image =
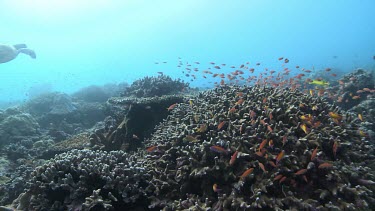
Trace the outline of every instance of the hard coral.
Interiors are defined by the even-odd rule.
[[[162,202],[160,208],[173,209],[173,208],[186,209],[198,206],[208,200],[208,204],[218,210],[237,210],[272,209],[276,210],[293,209],[312,209],[325,210],[335,207],[341,209],[374,209],[375,176],[367,166],[375,160],[373,147],[366,141],[361,141],[357,125],[351,123],[355,116],[342,111],[337,107],[326,102],[323,98],[310,96],[294,90],[264,87],[234,87],[222,86],[211,91],[203,92],[191,100],[190,104],[179,104],[162,124],[158,125],[151,139],[145,141],[147,146],[157,146],[157,150],[149,151],[147,166],[155,171],[151,181],[155,194],[152,206],[157,206],[158,202]],[[200,197],[192,201],[178,201],[187,195],[192,194]]]
[[[135,156],[131,156],[121,151],[114,151],[110,152],[83,150],[72,150],[72,151],[58,155],[46,164],[35,169],[29,182],[26,194],[29,199],[21,205],[21,197],[14,205],[29,210],[66,210],[70,207],[76,207],[83,204],[86,197],[85,208],[98,207],[113,208],[119,210],[129,209],[135,206],[143,206],[140,205],[146,194],[146,181],[149,176],[145,174],[144,168],[141,160]],[[100,204],[104,201],[111,203],[111,206]],[[95,203],[99,203],[96,207]]]
[[[145,78],[134,81],[130,87],[126,88],[122,96],[148,97],[150,97],[166,95],[176,94],[182,91],[183,91],[184,88],[188,88],[190,84],[184,82],[179,79],[174,81],[171,77],[163,75],[159,75],[158,77],[145,77]]]

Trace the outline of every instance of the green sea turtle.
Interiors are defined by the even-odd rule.
[[[0,63],[4,63],[12,60],[17,57],[17,56],[19,53],[23,53],[28,55],[32,58],[35,59],[36,57],[36,55],[34,51],[30,49],[27,48],[26,44],[20,44],[12,45],[0,44]]]

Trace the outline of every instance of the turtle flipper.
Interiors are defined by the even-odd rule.
[[[13,45],[15,49],[19,50],[19,49],[23,48],[27,48],[27,45],[25,44],[16,44],[14,45]]]
[[[28,55],[32,58],[35,59],[36,57],[36,55],[34,51],[30,49],[25,48],[21,48],[20,50],[19,48],[19,53],[23,53]]]

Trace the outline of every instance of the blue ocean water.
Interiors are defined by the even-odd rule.
[[[375,41],[375,0],[303,0],[288,0],[284,1],[266,0],[239,0],[235,1],[205,0],[154,1],[88,0],[10,0],[0,2],[0,43],[11,44],[24,43],[36,51],[37,57],[34,61],[26,55],[20,55],[14,60],[0,65],[0,99],[1,103],[27,100],[31,92],[58,91],[71,93],[85,86],[125,82],[129,83],[145,76],[155,76],[160,71],[175,78],[184,78],[184,74],[177,68],[179,56],[184,63],[199,61],[203,70],[211,61],[233,65],[238,65],[247,61],[254,63],[259,62],[270,68],[281,68],[276,59],[282,56],[288,58],[291,64],[318,69],[329,67],[338,72],[348,72],[359,67],[374,69]],[[191,82],[191,86],[209,86],[208,80],[201,78]]]

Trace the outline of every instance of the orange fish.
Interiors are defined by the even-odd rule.
[[[329,168],[333,167],[333,164],[325,162],[325,163],[320,164],[318,167],[320,169]]]
[[[272,139],[268,142],[269,146],[269,147],[273,148],[274,144]]]
[[[151,152],[155,151],[157,148],[157,146],[151,146],[147,148],[146,147],[146,151],[150,153]]]
[[[234,107],[233,107],[227,112],[230,114],[236,112],[237,109]]]
[[[244,101],[243,97],[242,99],[241,97],[235,104],[235,105],[239,105],[243,103]]]
[[[338,145],[339,145],[337,141],[334,141],[333,146],[332,150],[333,148],[333,153],[334,157],[336,157],[337,149],[338,149]]]
[[[276,168],[277,167],[275,163],[272,161],[268,161],[268,165],[269,163],[272,167]]]
[[[220,130],[221,130],[226,123],[226,121],[221,122],[217,127],[219,131]]]
[[[264,139],[261,143],[258,150],[261,151],[267,143],[269,141],[266,139]]]
[[[295,173],[293,174],[298,175],[302,175],[306,173],[307,173],[307,169],[301,169]]]
[[[213,184],[213,190],[215,193],[221,191],[221,189],[219,189],[217,184],[215,184],[217,183]]]
[[[275,175],[274,181],[276,181],[282,178],[283,176],[284,175],[280,174],[276,176]]]
[[[318,145],[313,151],[311,155],[311,161],[316,157],[318,150]]]
[[[280,184],[284,182],[287,178],[286,176],[283,176],[279,181]]]
[[[170,110],[174,109],[174,107],[178,104],[177,103],[170,105],[167,109],[168,111],[172,111]]]
[[[233,165],[235,162],[237,158],[238,152],[239,151],[235,151],[235,152],[231,157],[230,162],[229,160],[229,165]]]
[[[277,155],[276,160],[276,165],[278,165],[279,161],[284,157],[285,153],[285,151],[283,150]]]
[[[242,181],[249,175],[253,172],[254,168],[250,168],[248,169],[244,172],[243,173],[240,177],[240,181],[241,179]]]
[[[264,163],[263,165],[260,161],[259,163],[259,167],[263,170],[262,171],[266,173],[267,172],[265,168]]]

